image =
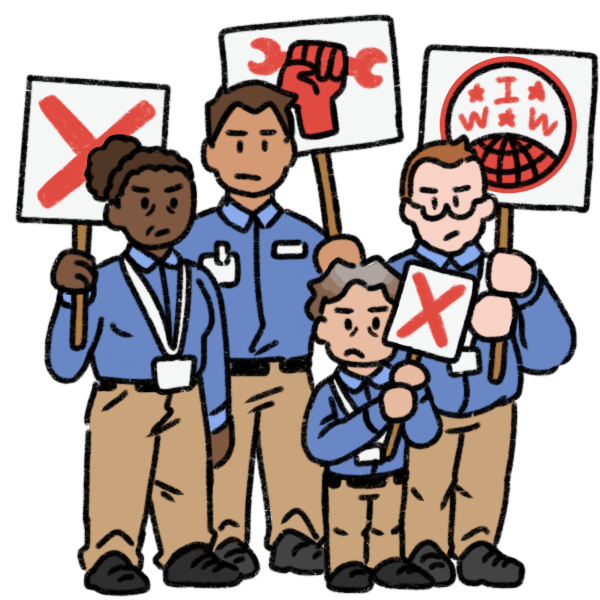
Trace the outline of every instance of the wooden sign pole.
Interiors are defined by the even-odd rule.
[[[85,347],[87,335],[87,312],[86,293],[74,295],[74,302],[72,302],[71,315],[70,342],[71,346],[75,351]],[[89,253],[91,248],[91,226],[87,225],[73,225],[72,242],[73,249]]]
[[[497,220],[496,227],[495,244],[497,249],[504,250],[511,250],[513,245],[514,208],[508,206],[501,206],[499,216]],[[503,380],[505,373],[507,358],[507,346],[506,341],[502,340],[491,344],[490,358],[488,372],[488,378],[490,382],[495,384],[499,383]]]
[[[323,224],[327,238],[341,234],[341,221],[340,212],[330,152],[313,152],[312,157],[318,185]]]

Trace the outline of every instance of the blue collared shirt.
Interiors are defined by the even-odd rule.
[[[535,278],[532,290],[527,296],[515,298],[513,302],[516,312],[517,326],[507,340],[506,372],[501,382],[492,384],[488,378],[488,368],[492,343],[481,340],[475,334],[474,341],[477,350],[480,354],[482,369],[480,373],[453,375],[446,363],[428,358],[421,360],[431,374],[430,387],[436,407],[443,414],[454,417],[467,416],[487,411],[497,406],[507,404],[520,396],[523,382],[523,373],[541,374],[550,372],[568,361],[574,350],[575,342],[575,328],[561,302],[541,271],[534,270]],[[425,267],[433,265],[448,271],[467,273],[481,279],[485,255],[482,248],[475,244],[468,246],[458,255],[449,256],[438,252],[422,244],[416,244],[411,250],[391,258],[388,264],[402,275],[407,262],[415,262]],[[406,351],[397,351],[395,361],[406,360]]]
[[[393,472],[404,466],[409,446],[422,447],[429,445],[437,438],[440,428],[440,421],[434,409],[429,391],[423,388],[417,392],[418,401],[416,413],[402,424],[400,441],[395,454],[378,462],[366,464],[357,460],[357,455],[391,429],[391,424],[385,418],[381,401],[382,389],[390,380],[390,368],[386,364],[369,376],[362,377],[339,368],[319,385],[313,394],[307,410],[307,424],[304,442],[310,457],[333,472],[344,475],[368,475]],[[347,400],[356,408],[350,415],[338,395],[334,379]]]
[[[176,318],[179,266],[184,259],[174,251],[161,259],[147,255],[134,248],[128,248],[121,256],[110,259],[99,266],[95,291],[89,301],[86,346],[79,350],[72,350],[69,341],[71,310],[68,296],[59,295],[49,328],[47,355],[47,366],[52,375],[61,382],[77,381],[90,363],[97,380],[109,379],[125,382],[152,381],[152,361],[163,353],[134,295],[124,264],[125,259],[149,285],[149,290],[155,300],[172,345],[172,339]],[[207,410],[210,431],[218,430],[229,418],[230,402],[226,374],[227,359],[224,348],[224,329],[221,318],[220,306],[222,300],[209,275],[201,269],[192,266],[191,302],[183,355],[194,356]]]
[[[305,314],[304,307],[310,296],[307,283],[319,276],[313,262],[313,250],[323,238],[321,230],[313,223],[289,211],[284,211],[272,198],[253,213],[230,198],[225,198],[218,207],[199,214],[188,236],[176,248],[186,258],[204,264],[206,259],[212,262],[216,246],[226,244],[236,265],[235,281],[220,282],[225,305],[230,356],[237,359],[260,358],[289,358],[307,355],[309,351],[309,340],[312,323]],[[215,277],[219,282],[219,273],[215,270]]]

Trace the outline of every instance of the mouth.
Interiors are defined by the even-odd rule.
[[[168,234],[170,231],[170,229],[164,229],[160,230],[155,233],[155,237],[161,237]]]
[[[243,180],[260,181],[261,177],[257,175],[248,174],[242,173],[238,173],[236,174],[235,175],[235,179]]]
[[[349,349],[344,352],[344,356],[350,356],[355,355],[360,358],[364,360],[365,356],[361,351],[357,349],[352,348],[350,349]]]
[[[443,237],[443,241],[448,241],[458,236],[460,232],[457,230],[455,230],[447,234]]]

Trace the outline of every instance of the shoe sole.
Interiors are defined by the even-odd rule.
[[[270,562],[269,567],[270,569],[276,572],[285,574],[286,573],[293,573],[299,575],[314,576],[323,575],[325,571],[324,569],[312,570],[309,571],[305,570],[299,570],[292,566],[280,567]]]
[[[340,593],[367,593],[371,591],[374,587],[374,583],[372,581],[367,587],[359,588],[344,588],[332,586],[330,583],[326,582],[327,589],[333,592]]]

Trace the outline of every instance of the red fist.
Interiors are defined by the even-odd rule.
[[[289,47],[285,62],[279,73],[278,84],[282,89],[297,94],[298,98],[296,104],[299,108],[298,120],[301,136],[310,139],[320,139],[337,134],[339,130],[335,100],[345,90],[348,73],[348,54],[345,46],[329,42],[309,41],[297,41]]]

